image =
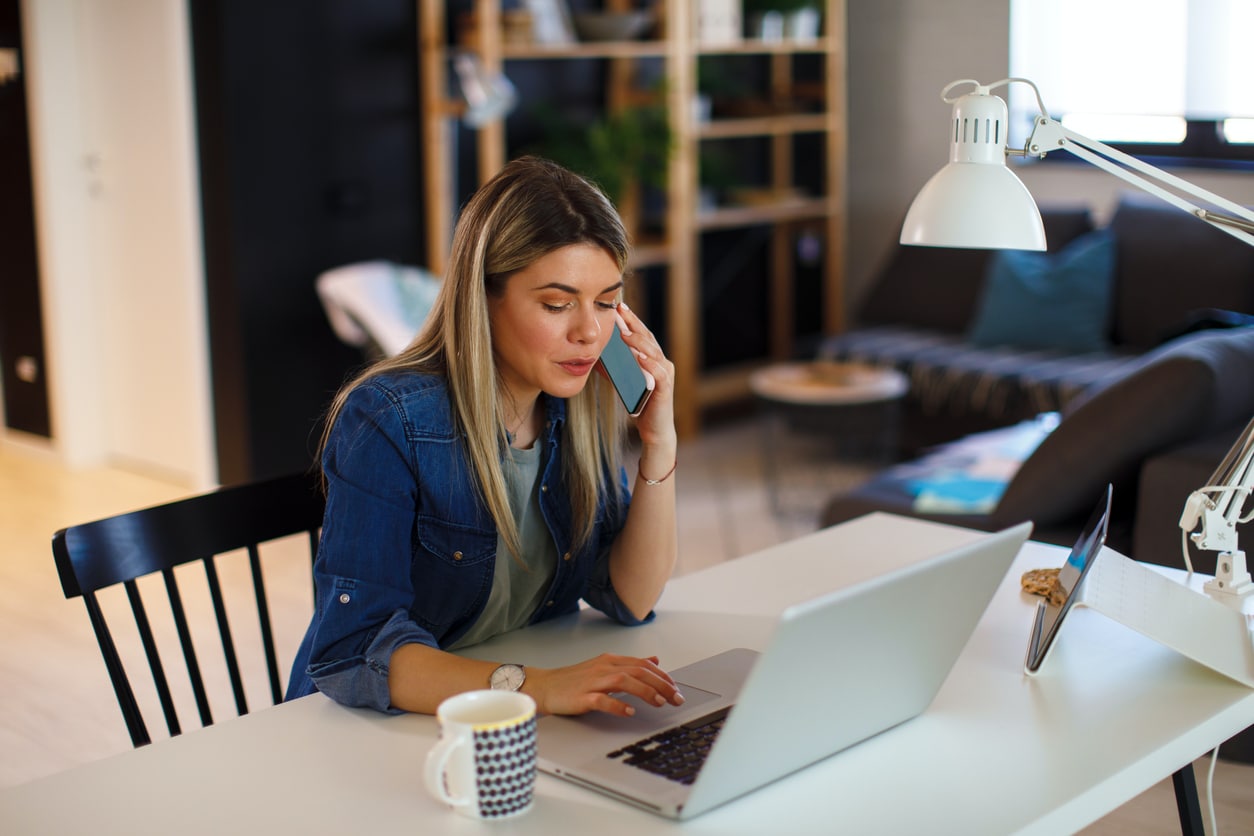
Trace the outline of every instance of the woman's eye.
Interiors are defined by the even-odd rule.
[[[544,308],[549,311],[556,313],[564,311],[569,307],[569,303],[559,304],[556,305],[547,303],[543,303]]]
[[[616,310],[618,306],[617,302],[598,302],[599,307],[605,310]]]

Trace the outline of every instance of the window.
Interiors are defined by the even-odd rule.
[[[1254,3],[1249,0],[1117,0],[1012,0],[1010,20],[1010,75],[1034,81],[1051,115],[1073,130],[1141,157],[1185,157],[1195,161],[1254,161],[1254,51],[1248,44],[1254,29]],[[1026,85],[1010,85],[1008,102],[1011,113],[1011,146],[1025,133],[1038,104]]]

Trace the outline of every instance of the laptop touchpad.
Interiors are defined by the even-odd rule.
[[[614,697],[636,708],[636,719],[651,719],[655,717],[664,721],[667,715],[673,718],[680,709],[685,713],[700,706],[720,698],[720,695],[704,690],[683,682],[677,682],[680,692],[685,698],[684,703],[678,707],[668,704],[661,706],[652,705],[633,695],[615,692]]]

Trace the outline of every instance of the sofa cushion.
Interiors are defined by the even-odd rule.
[[[964,333],[968,327],[983,285],[985,269],[992,251],[898,245],[862,305],[857,318],[860,324],[892,323],[958,334]],[[1041,210],[1050,251],[1059,251],[1071,240],[1093,229],[1092,216],[1086,207],[1060,207]]]
[[[897,368],[910,376],[909,402],[919,405],[926,416],[986,415],[1003,425],[1030,418],[1045,411],[1059,410],[1094,383],[1137,362],[1137,357],[1111,352],[1075,354],[1008,347],[977,349],[961,336],[932,330],[884,325],[855,329],[825,339],[818,354],[826,359],[853,361]]]
[[[1064,421],[1045,439],[1010,482],[993,516],[998,525],[1029,518],[1045,525],[1087,512],[1108,482],[1130,481],[1142,461],[1148,456],[1194,436],[1222,427],[1254,412],[1254,335],[1254,327],[1193,333],[1148,353],[1135,362],[1133,369],[1094,384],[1064,409]]]
[[[1169,334],[1178,332],[1191,313],[1206,308],[1254,314],[1254,248],[1173,206],[1148,196],[1130,194],[1122,198],[1110,223],[1117,242],[1114,332],[1115,344],[1140,349],[1153,347]]]
[[[1108,231],[1098,230],[1074,240],[1058,253],[1009,250],[996,252],[990,259],[981,298],[967,339],[978,348],[1006,345],[1078,353],[1099,352],[1109,347],[1108,333],[1115,250],[1113,238]]]

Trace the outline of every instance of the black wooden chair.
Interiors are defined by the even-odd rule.
[[[216,490],[193,497],[63,529],[55,533],[51,547],[66,598],[83,598],[134,747],[152,741],[98,595],[100,591],[119,584],[123,585],[171,737],[183,732],[138,580],[149,575],[161,574],[201,722],[205,727],[214,723],[205,683],[192,639],[194,631],[175,577],[175,567],[201,562],[238,714],[248,714],[243,675],[227,615],[217,564],[218,556],[246,548],[273,705],[281,701],[283,690],[262,570],[260,544],[307,531],[312,561],[324,507],[324,498],[313,476],[301,474]]]

